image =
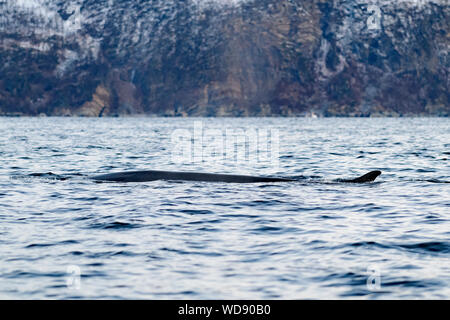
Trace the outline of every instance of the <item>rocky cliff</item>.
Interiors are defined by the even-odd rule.
[[[107,116],[140,114],[178,116],[263,116],[282,115],[355,116],[450,115],[450,6],[448,0],[150,0],[0,0],[0,114]]]

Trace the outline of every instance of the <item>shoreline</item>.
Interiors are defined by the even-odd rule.
[[[250,118],[259,118],[263,119],[268,118],[296,118],[319,119],[346,118],[449,118],[450,114],[439,115],[431,114],[408,114],[386,115],[381,114],[367,115],[314,115],[276,115],[232,116],[234,115],[226,116],[221,115],[203,116],[193,116],[153,114],[142,114],[120,115],[109,115],[98,117],[92,116],[70,115],[49,115],[43,114],[35,115],[23,114],[7,113],[5,114],[0,114],[0,118],[85,118],[89,119],[102,118],[173,118],[179,119],[183,118],[187,119],[204,118],[224,118],[222,119],[233,118],[241,119]]]

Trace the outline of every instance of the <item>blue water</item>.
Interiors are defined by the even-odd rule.
[[[435,118],[421,119],[172,119],[150,118],[84,119],[72,118],[0,118],[0,299],[107,299],[349,299],[450,298],[450,119]],[[195,122],[214,130],[261,128],[279,132],[279,157],[270,161],[248,161],[244,157],[188,162],[174,161],[172,135],[176,129],[193,130]],[[86,175],[137,169],[178,170],[296,177],[300,182],[260,184],[235,184],[190,182],[94,183]],[[337,183],[333,179],[356,177],[376,168],[384,172],[376,182],[362,185]],[[56,175],[35,175],[50,172]]]

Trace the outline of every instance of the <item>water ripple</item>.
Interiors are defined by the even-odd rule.
[[[0,298],[15,299],[87,299],[253,299],[352,298],[383,299],[450,298],[450,204],[449,119],[250,119],[160,119],[0,118]],[[196,121],[203,121],[204,128],[219,129],[275,128],[279,130],[279,160],[271,163],[212,159],[194,163],[176,163],[172,157],[171,135],[175,129],[192,130]],[[146,183],[95,183],[85,177],[90,175],[136,169],[216,172],[290,177],[300,181],[293,183],[267,183],[251,185],[213,183],[154,182]],[[375,169],[384,171],[376,182],[362,185],[339,183],[335,179],[355,177]],[[78,269],[82,288],[75,290],[67,286],[67,281]],[[378,279],[380,286],[374,289],[370,284]]]

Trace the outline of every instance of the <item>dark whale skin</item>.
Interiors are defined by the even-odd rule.
[[[90,178],[96,181],[117,182],[147,182],[160,180],[181,181],[214,182],[237,183],[256,183],[279,182],[292,182],[296,180],[286,178],[268,177],[263,177],[240,175],[218,174],[207,173],[187,172],[157,171],[135,171],[131,172],[124,172],[100,175],[92,177]],[[363,176],[355,179],[345,180],[346,179],[338,180],[336,182],[358,183],[362,183],[374,181],[381,173],[380,171],[373,171]]]
[[[145,182],[161,180],[180,181],[216,182],[235,183],[247,183],[270,182],[290,182],[296,180],[282,178],[262,177],[239,175],[217,174],[206,173],[186,172],[153,171],[135,171],[133,172],[125,172],[108,174],[92,177],[93,180],[100,181],[123,182]]]
[[[382,174],[382,172],[378,170],[374,171],[372,171],[358,178],[354,179],[340,179],[336,180],[337,182],[352,183],[362,183],[373,182],[378,176]]]

